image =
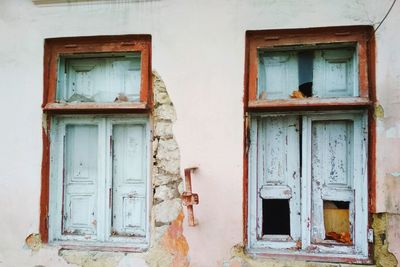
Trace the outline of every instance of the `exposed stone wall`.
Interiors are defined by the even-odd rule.
[[[131,266],[140,267],[144,266],[157,267],[184,267],[189,266],[188,254],[189,246],[183,234],[182,222],[184,218],[180,196],[183,188],[183,181],[180,175],[180,152],[172,131],[173,123],[176,119],[175,109],[169,97],[164,83],[155,71],[153,77],[154,103],[154,112],[152,115],[153,130],[152,151],[153,158],[152,173],[152,178],[153,200],[151,214],[151,238],[150,247],[148,251],[144,253],[123,253],[117,252],[79,251],[59,249],[59,255],[66,261],[77,266],[88,267],[101,267],[105,266],[110,267],[116,266],[120,267]],[[38,234],[32,234],[27,237],[25,242],[27,247],[33,251],[37,251],[43,247]]]
[[[389,251],[388,232],[388,213],[379,213],[377,214],[373,214],[373,221],[372,226],[374,230],[374,256],[377,267],[397,267],[398,262],[395,256]]]
[[[164,83],[155,71],[153,77],[154,103],[154,116],[153,151],[154,160],[153,163],[153,189],[154,195],[152,213],[152,240],[151,248],[146,256],[146,260],[151,267],[162,267],[167,266],[182,267],[189,266],[188,256],[188,244],[183,234],[183,229],[182,224],[184,218],[180,196],[183,187],[183,183],[180,173],[180,155],[177,143],[173,136],[172,129],[172,125],[176,118],[175,110],[169,97]]]

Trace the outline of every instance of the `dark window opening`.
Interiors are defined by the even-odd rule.
[[[263,235],[290,235],[290,216],[289,199],[263,199],[263,225],[262,223],[263,231]]]
[[[299,90],[303,95],[305,97],[312,97],[313,93],[312,94],[313,76],[313,70],[314,52],[312,51],[301,51],[298,55],[299,60],[298,61],[299,74],[298,72],[299,80]]]

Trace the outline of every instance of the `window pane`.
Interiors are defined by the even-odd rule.
[[[96,235],[97,213],[97,182],[98,170],[97,161],[98,131],[97,126],[93,125],[67,125],[65,130],[64,145],[64,169],[65,173],[64,182],[64,194],[63,219],[63,234],[84,235]]]
[[[338,48],[314,50],[310,49],[306,50],[280,51],[259,51],[258,91],[257,98],[263,100],[316,97],[324,98],[331,97],[343,97],[358,96],[358,72],[354,48]]]
[[[139,102],[141,76],[140,65],[140,54],[135,53],[109,57],[95,57],[92,55],[85,57],[75,58],[61,58],[60,63],[58,77],[57,100],[63,102]]]
[[[113,175],[112,234],[119,236],[145,236],[146,206],[146,182],[145,162],[144,158],[146,154],[145,147],[145,129],[144,125],[126,124],[128,125],[121,124],[119,125],[114,125],[112,130],[113,140],[113,148],[112,169]]]

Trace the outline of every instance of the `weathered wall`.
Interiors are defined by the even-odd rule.
[[[183,222],[184,216],[180,197],[183,187],[183,181],[180,175],[180,155],[178,146],[173,134],[173,123],[176,119],[175,109],[170,99],[164,83],[159,75],[154,71],[153,76],[154,104],[154,112],[150,115],[153,127],[152,154],[152,186],[153,196],[151,218],[151,240],[149,250],[144,253],[101,252],[93,251],[89,253],[85,251],[67,250],[55,247],[58,251],[58,255],[68,263],[83,267],[112,266],[160,267],[164,266],[183,267],[189,266],[188,252],[189,248],[187,241],[183,233]],[[47,249],[46,245],[41,242],[40,234],[32,233],[25,240],[25,245],[35,256],[41,249]],[[49,263],[54,266],[58,265],[60,260],[56,263],[51,259]]]
[[[329,1],[307,0],[303,1],[251,0],[246,1],[234,0],[184,0],[122,1],[82,4],[66,4],[51,6],[36,6],[29,0],[1,0],[0,5],[0,77],[3,99],[0,109],[0,118],[3,125],[0,135],[0,171],[0,207],[1,213],[0,226],[3,230],[0,245],[0,266],[69,266],[63,258],[58,256],[58,250],[47,246],[34,253],[24,246],[25,239],[29,234],[38,232],[41,152],[41,112],[43,60],[43,40],[48,37],[147,33],[152,35],[153,51],[153,66],[163,77],[176,110],[177,120],[174,126],[174,133],[179,144],[182,168],[195,165],[200,168],[193,177],[193,188],[200,196],[200,205],[195,207],[195,215],[199,222],[198,227],[187,227],[184,220],[184,234],[189,243],[190,266],[200,267],[219,266],[229,262],[232,247],[242,241],[242,170],[243,108],[244,44],[245,30],[369,24],[376,26],[390,5],[392,0],[345,0]],[[398,223],[399,219],[400,173],[400,118],[399,109],[400,63],[400,37],[397,32],[400,25],[400,6],[398,2],[377,34],[377,95],[384,112],[378,121],[377,156],[377,212],[390,212],[387,227],[388,249],[400,260]],[[162,199],[172,203],[178,203],[176,190],[162,183],[163,177],[159,176],[154,182],[157,187],[155,205]],[[144,262],[146,258],[139,255],[121,257],[120,266],[132,266],[132,262]],[[160,224],[154,223],[159,230],[167,228]],[[181,223],[177,220],[175,229],[179,229]],[[179,231],[172,230],[171,235],[178,235]],[[177,187],[179,182],[173,182],[170,186]],[[163,146],[170,147],[170,142],[164,142]]]

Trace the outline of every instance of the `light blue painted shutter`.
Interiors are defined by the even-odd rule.
[[[295,241],[300,239],[300,233],[301,229],[300,224],[301,218],[300,213],[301,209],[300,202],[300,163],[299,116],[271,116],[262,119],[259,128],[258,159],[259,187],[259,202],[262,199],[288,199],[290,211],[290,236]],[[259,216],[259,221],[258,225],[261,229],[262,220],[272,220],[275,218],[263,218]]]
[[[343,97],[358,96],[358,71],[355,56],[355,49],[347,49],[323,50],[315,50],[314,67],[313,96],[321,97]]]
[[[112,174],[113,184],[112,203],[112,234],[118,236],[145,236],[146,228],[146,179],[147,175],[146,170],[146,157],[147,153],[146,148],[146,128],[144,124],[114,124],[112,130]]]
[[[263,94],[265,94],[266,99],[270,100],[275,99],[288,99],[293,90],[298,90],[299,81],[298,76],[298,58],[296,52],[266,52],[260,54],[258,80],[258,99],[263,99]]]
[[[349,202],[349,211],[350,233],[353,238],[354,218],[354,172],[354,164],[357,164],[354,158],[354,122],[351,120],[312,121],[312,155],[311,153],[312,166],[312,242],[317,243],[325,239],[324,216],[323,210],[324,200]],[[363,138],[358,133],[357,138]]]
[[[63,184],[64,190],[63,223],[63,234],[68,235],[96,235],[97,215],[97,205],[98,161],[98,127],[95,125],[88,125],[70,124],[65,126],[64,145],[64,180]]]

